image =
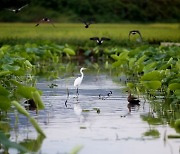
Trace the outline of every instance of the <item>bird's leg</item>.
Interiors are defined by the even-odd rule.
[[[77,97],[79,95],[78,88],[77,86]]]

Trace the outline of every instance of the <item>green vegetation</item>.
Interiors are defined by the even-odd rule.
[[[51,1],[41,0],[1,0],[0,11],[1,9],[0,16],[0,21],[6,21],[8,22],[13,21],[15,22],[20,21],[31,22],[39,19],[45,16],[47,16],[57,21],[64,22],[77,22],[79,17],[93,17],[99,22],[125,22],[129,21],[134,22],[180,22],[180,4],[179,0],[137,0],[139,1],[133,0],[93,0],[95,1],[87,0],[69,0],[71,1],[63,0],[55,0]],[[8,8],[20,7],[25,4],[29,3],[29,7],[26,7],[23,11],[18,14],[13,14],[5,9]]]
[[[67,46],[61,46],[53,44],[46,45],[42,46],[34,44],[26,44],[24,45],[14,45],[16,46],[5,45],[0,48],[0,82],[1,80],[0,89],[0,118],[2,121],[0,120],[0,135],[3,139],[2,145],[5,150],[9,148],[15,148],[20,151],[26,151],[26,149],[21,146],[17,145],[14,143],[9,141],[7,137],[5,137],[9,135],[9,129],[5,129],[3,122],[4,122],[2,117],[6,115],[7,112],[12,112],[12,107],[14,107],[13,110],[17,110],[20,114],[22,114],[27,117],[35,129],[40,135],[42,140],[46,136],[43,131],[40,127],[37,122],[29,113],[25,108],[25,104],[22,102],[25,98],[27,100],[32,98],[37,107],[37,110],[41,110],[44,109],[44,105],[41,99],[42,92],[36,88],[36,80],[35,75],[39,73],[38,68],[38,65],[40,66],[47,63],[47,62],[52,63],[55,65],[61,60],[63,55],[65,55],[70,58],[70,56],[75,54],[74,50],[73,50]],[[51,73],[54,79],[59,75]],[[39,69],[43,70],[41,66]],[[63,66],[60,68],[64,70]]]
[[[42,92],[36,88],[36,83],[37,77],[42,76],[48,79],[53,79],[73,72],[75,65],[70,64],[71,60],[75,58],[84,62],[88,65],[99,70],[103,63],[106,70],[110,70],[119,76],[124,73],[127,77],[128,81],[126,86],[131,89],[133,93],[144,94],[146,99],[150,100],[153,109],[156,113],[156,118],[152,113],[147,116],[142,116],[142,119],[152,125],[156,125],[163,124],[167,122],[179,132],[180,106],[180,47],[175,46],[165,47],[156,44],[162,41],[172,41],[176,42],[180,41],[180,30],[178,24],[150,24],[146,25],[140,24],[93,24],[89,30],[85,29],[82,24],[56,24],[56,29],[48,24],[43,24],[38,27],[34,27],[34,24],[6,23],[0,23],[0,29],[1,33],[0,40],[0,105],[1,117],[6,116],[6,112],[11,112],[15,110],[27,117],[40,136],[36,140],[41,147],[42,142],[46,135],[35,120],[24,107],[23,100],[33,99],[36,104],[38,110],[44,109],[44,105],[41,99]],[[8,140],[10,126],[6,123],[7,127],[1,127],[5,122],[0,119],[0,131],[6,142],[2,143],[4,150],[13,147],[20,151],[31,149],[37,152],[37,149],[31,146],[25,141],[19,146],[13,143]],[[137,36],[133,36],[129,42],[128,37],[128,32],[133,29],[137,29],[141,31],[144,42],[137,42]],[[88,40],[92,36],[109,37],[113,40],[108,42],[104,42],[101,46],[97,46],[96,42]],[[159,135],[157,131],[152,129],[144,134],[146,136],[153,136],[158,137]],[[82,147],[76,147],[74,153],[79,151]],[[149,43],[155,43],[155,46],[150,46]],[[90,63],[91,58],[93,58],[93,64]],[[101,64],[98,65],[99,60],[101,60]],[[101,111],[97,109],[97,114]],[[24,150],[22,146],[26,147]]]
[[[96,46],[96,43],[94,41],[90,41],[89,38],[95,36],[102,37],[102,36],[111,38],[111,41],[103,43],[103,46],[112,46],[129,45],[136,40],[136,36],[131,36],[131,43],[128,39],[128,35],[130,30],[138,29],[142,34],[143,40],[146,42],[152,43],[154,44],[166,41],[175,42],[180,41],[180,28],[178,24],[97,24],[91,25],[90,29],[85,29],[83,24],[54,24],[56,25],[55,29],[51,24],[43,24],[38,27],[34,27],[36,24],[8,23],[1,23],[0,26],[1,35],[0,36],[0,45],[5,44],[24,44],[28,42],[35,43],[46,41],[42,43],[53,42],[61,44],[66,44],[66,43],[77,46],[80,45],[83,47],[88,46]]]

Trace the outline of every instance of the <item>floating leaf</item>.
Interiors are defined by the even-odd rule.
[[[168,138],[171,139],[180,139],[180,135],[168,135]]]
[[[158,138],[160,135],[159,131],[154,129],[152,129],[148,131],[143,134],[145,136],[150,136]]]

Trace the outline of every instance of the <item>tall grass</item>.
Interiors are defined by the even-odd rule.
[[[55,23],[55,28],[50,24],[42,24],[41,23],[39,27],[35,27],[35,24],[31,23],[0,23],[0,42],[1,44],[9,42],[10,43],[17,43],[31,41],[31,42],[36,41],[45,40],[52,41],[60,43],[81,44],[81,45],[86,44],[92,44],[92,41],[89,40],[90,37],[98,36],[99,37],[110,37],[112,40],[110,44],[121,44],[128,41],[128,35],[130,30],[139,30],[142,34],[144,41],[152,43],[158,43],[163,41],[180,42],[180,28],[178,24],[92,24],[89,29],[85,29],[83,24],[65,24]]]

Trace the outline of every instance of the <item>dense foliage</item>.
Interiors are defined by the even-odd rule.
[[[25,21],[31,22],[45,16],[52,18],[57,21],[70,22],[77,22],[79,17],[94,17],[97,22],[116,22],[129,21],[133,22],[137,21],[142,22],[152,22],[156,21],[161,22],[180,22],[180,0],[93,0],[95,1],[87,0],[53,0],[49,1],[43,0],[14,0],[16,1],[10,0],[1,0],[0,10],[0,21]],[[6,8],[13,8],[20,7],[29,2],[29,7],[24,9],[22,14],[22,12],[15,16],[12,12],[7,12]]]

